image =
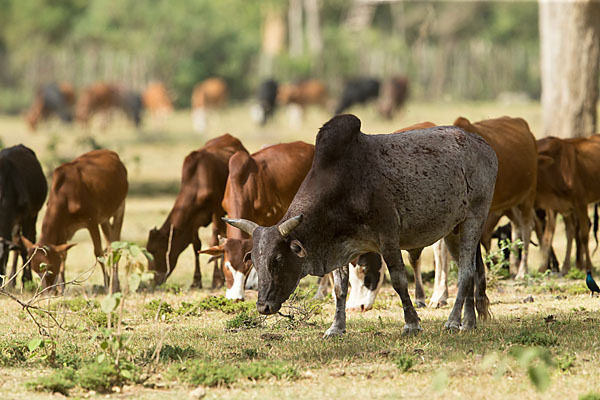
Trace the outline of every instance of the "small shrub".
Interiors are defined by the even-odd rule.
[[[242,349],[242,356],[247,359],[253,359],[258,357],[258,350],[254,348],[246,348]]]
[[[105,361],[100,363],[94,362],[87,364],[79,370],[76,376],[76,381],[79,386],[85,389],[103,393],[108,393],[112,391],[112,387],[117,386],[122,386],[128,383],[135,383],[138,379],[138,371],[136,366],[131,363],[121,360],[118,368],[113,362]]]
[[[576,295],[587,294],[589,293],[589,289],[584,285],[586,284],[580,283],[582,284],[574,285],[569,285],[567,289],[567,293],[571,295]]]
[[[197,304],[198,309],[210,311],[211,310],[221,311],[225,313],[230,314],[241,312],[241,311],[248,312],[254,308],[256,304],[249,302],[236,302],[228,299],[221,295],[219,296],[214,296],[208,297],[204,299]]]
[[[586,276],[586,272],[577,268],[571,268],[565,276],[565,278],[575,280],[585,280]]]
[[[155,299],[144,305],[145,311],[143,312],[143,316],[148,319],[155,319],[158,315],[158,319],[165,321],[174,311],[171,305],[165,301],[157,299]]]
[[[197,353],[196,350],[189,346],[181,347],[176,345],[172,345],[166,344],[161,348],[159,358],[162,361],[181,361],[184,359],[195,357]],[[156,348],[149,348],[141,353],[138,357],[141,361],[148,362],[153,361],[152,358],[155,354]]]
[[[226,328],[230,330],[233,329],[249,329],[259,327],[262,323],[262,319],[255,313],[249,313],[245,311],[242,311],[234,317],[226,322]]]
[[[25,384],[28,389],[41,392],[60,393],[66,396],[69,396],[69,390],[75,387],[75,371],[71,368],[65,368],[51,374],[44,376],[38,378]]]
[[[525,346],[540,346],[544,347],[553,346],[558,343],[558,338],[555,336],[550,334],[539,332],[522,331],[517,334],[507,338],[507,341],[514,344],[519,344]]]
[[[562,371],[566,371],[573,367],[575,363],[575,357],[571,355],[567,354],[560,358],[556,361],[557,365]]]
[[[229,386],[236,381],[245,379],[256,380],[261,380],[273,377],[277,379],[296,379],[299,375],[297,368],[284,363],[275,361],[263,362],[252,362],[248,364],[241,364],[237,365],[228,363],[206,362],[190,361],[178,366],[174,366],[170,369],[168,374],[170,378],[174,378],[193,385],[212,386]]]
[[[415,358],[409,355],[404,354],[400,354],[402,355],[397,356],[394,361],[397,367],[403,372],[407,372],[414,366],[416,362]]]
[[[165,282],[158,287],[158,289],[163,291],[167,293],[171,293],[177,295],[181,294],[183,291],[183,285],[177,283]]]
[[[25,341],[19,341],[14,341],[0,342],[0,366],[14,366],[19,363],[23,363],[27,361],[29,352],[28,345]]]

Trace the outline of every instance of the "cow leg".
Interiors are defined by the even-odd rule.
[[[489,213],[486,219],[481,238],[481,243],[484,247],[488,254],[491,246],[492,235],[496,226],[501,218],[503,214],[495,212],[489,212]]]
[[[219,235],[223,233],[224,234],[226,230],[225,222],[221,218],[224,214],[213,214],[212,219],[212,233],[210,245],[215,246],[219,244]],[[222,263],[223,258],[215,258],[214,262],[212,282],[212,289],[220,288],[224,286],[225,282],[225,277],[223,272]],[[219,260],[221,260],[221,265],[219,264]]]
[[[517,217],[518,225],[518,232],[523,243],[523,247],[517,275],[516,274],[517,279],[522,278],[528,273],[528,255],[530,243],[533,218],[533,208],[525,204],[518,207],[514,213]],[[511,251],[511,255],[519,253],[515,251]],[[514,237],[512,241],[516,240]]]
[[[580,241],[580,246],[578,246],[578,253],[581,246],[581,266],[578,265],[579,268],[586,271],[591,271],[592,269],[591,258],[589,252],[589,233],[591,224],[589,218],[587,211],[587,204],[583,205],[576,206],[576,215]]]
[[[420,321],[412,302],[408,290],[408,283],[404,264],[402,259],[402,255],[400,249],[393,249],[392,251],[384,252],[384,259],[388,269],[394,290],[399,294],[403,306],[405,323],[403,334],[415,334],[422,331],[419,321]]]
[[[30,265],[28,263],[26,266],[27,261],[27,250],[25,246],[19,236],[18,241],[20,245],[20,253],[22,261],[22,265],[26,265],[25,267],[22,268],[22,275],[21,280],[24,288],[26,283],[32,281],[32,274]],[[24,236],[33,243],[36,243],[36,230],[37,214],[30,218],[26,218],[23,222],[22,231]]]
[[[101,242],[100,233],[97,225],[92,224],[87,227],[90,234],[93,244],[95,257],[98,259],[98,257],[102,257],[104,253],[103,252]],[[104,283],[105,290],[108,294],[110,287],[110,280],[106,270],[105,261],[99,261],[102,271]]]
[[[349,275],[348,264],[333,271],[334,281],[334,286],[336,309],[333,322],[330,328],[324,333],[324,338],[343,335],[346,331],[346,312],[345,308],[348,289],[348,281]]]
[[[576,223],[574,215],[572,214],[563,215],[563,222],[564,222],[567,241],[565,255],[563,263],[561,270],[561,275],[566,275],[569,271],[571,267],[571,256],[573,240],[576,233]]]
[[[198,231],[194,231],[192,235],[192,243],[194,254],[195,265],[194,270],[193,280],[191,288],[195,288],[202,289],[202,276],[199,259],[199,255],[198,253],[201,249],[201,242],[198,235]]]
[[[10,245],[6,242],[3,240],[1,241],[0,242],[0,273],[4,278],[2,285],[7,280],[6,273],[6,268],[10,251]]]
[[[539,269],[540,272],[544,272],[548,267],[549,258],[549,254],[552,243],[555,230],[556,222],[556,211],[548,209],[546,212],[546,217],[547,217],[544,231],[543,236],[541,242],[540,249],[542,256],[542,260]]]
[[[467,330],[474,329],[476,325],[474,290],[474,285],[476,274],[476,247],[479,246],[479,240],[482,228],[475,225],[476,220],[472,219],[464,222],[460,225],[459,231],[459,235],[451,234],[444,239],[451,255],[456,260],[458,260],[459,269],[458,284],[458,291],[455,303],[448,319],[445,325],[448,330]],[[464,317],[461,324],[461,315],[464,307]]]
[[[319,279],[319,285],[317,291],[314,296],[312,300],[324,300],[327,295],[329,284],[329,278],[330,274],[325,275]]]
[[[436,308],[447,305],[448,293],[448,276],[449,262],[448,257],[449,255],[447,247],[443,239],[438,241],[433,245],[434,257],[435,278],[434,285],[434,290],[430,300],[429,307],[433,307]]]
[[[420,264],[421,263],[420,256],[422,251],[422,247],[421,249],[409,250],[409,261],[414,271],[415,281],[415,292],[416,304],[417,308],[426,307],[425,298],[425,294],[423,286],[422,279]]]

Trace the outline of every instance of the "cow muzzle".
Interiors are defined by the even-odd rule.
[[[277,304],[272,302],[268,302],[260,303],[262,302],[257,302],[257,309],[260,314],[266,315],[270,315],[275,313],[279,311],[281,307],[281,304]]]

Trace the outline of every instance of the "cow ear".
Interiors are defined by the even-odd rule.
[[[35,244],[28,240],[26,237],[22,236],[21,235],[21,240],[22,242],[28,250],[36,247]]]
[[[295,239],[293,240],[292,240],[290,244],[290,248],[298,257],[303,258],[307,255],[306,251],[299,240]]]
[[[54,251],[61,253],[65,253],[71,248],[77,244],[75,243],[66,243],[64,244],[58,245],[54,246],[54,245],[51,246]]]
[[[197,252],[200,254],[207,254],[213,256],[218,256],[223,254],[224,252],[224,244],[219,244],[221,245],[213,246],[204,250],[201,250]]]
[[[243,261],[245,265],[246,263],[248,267],[252,265],[251,252],[247,252],[244,256]]]

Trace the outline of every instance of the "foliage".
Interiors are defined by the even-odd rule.
[[[71,368],[66,368],[59,370],[26,383],[26,387],[31,390],[48,392],[53,393],[60,393],[66,396],[69,396],[69,390],[75,387],[75,370]]]
[[[242,311],[226,322],[226,327],[228,330],[239,329],[248,329],[255,328],[261,325],[263,321],[256,312]]]
[[[596,392],[589,392],[589,393],[581,395],[578,398],[578,400],[600,400],[600,393]]]
[[[280,379],[288,379],[292,380],[299,377],[299,372],[297,368],[282,362],[266,362],[262,361],[238,364],[211,362],[189,361],[185,363],[171,367],[169,371],[170,377],[193,385],[214,386],[229,386],[233,383],[240,380],[262,380],[271,378]]]
[[[586,276],[586,272],[577,268],[571,268],[565,276],[565,278],[575,280],[585,280]]]
[[[174,311],[171,305],[165,301],[159,299],[155,299],[144,305],[145,310],[143,314],[145,318],[150,319],[162,320],[163,321],[167,320]]]
[[[402,355],[397,356],[394,361],[397,367],[403,372],[407,372],[416,364],[416,360],[413,356],[405,354],[400,354]]]
[[[180,315],[198,315],[198,311],[220,311],[229,314],[244,312],[248,312],[255,308],[255,303],[251,302],[239,302],[228,299],[221,295],[217,296],[213,296],[207,297],[196,303],[182,302],[181,307],[176,312]]]
[[[24,363],[28,358],[28,343],[24,341],[18,340],[14,341],[2,340],[0,342],[0,366],[14,366],[20,363]]]
[[[551,334],[540,332],[533,332],[529,330],[524,330],[514,335],[510,336],[506,338],[507,342],[527,346],[541,346],[545,347],[557,345],[558,343],[558,338]]]

